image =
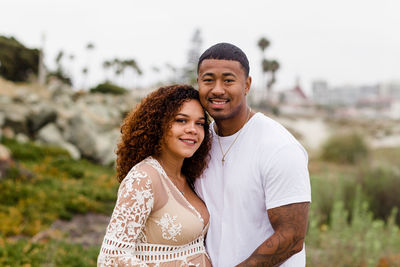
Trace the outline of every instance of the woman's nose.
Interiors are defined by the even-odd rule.
[[[196,134],[197,132],[196,127],[194,126],[196,126],[194,122],[192,123],[188,123],[186,126],[185,131],[188,133]]]

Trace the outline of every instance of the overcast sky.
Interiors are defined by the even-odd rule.
[[[260,68],[261,54],[257,46],[258,39],[264,36],[272,42],[267,51],[267,56],[278,60],[281,65],[277,78],[276,88],[292,87],[298,77],[302,86],[309,92],[313,80],[324,79],[334,86],[346,84],[373,84],[381,82],[400,81],[400,0],[394,0],[254,0],[242,1],[234,0],[204,0],[200,1],[178,0],[142,1],[128,0],[98,1],[64,0],[0,0],[0,35],[13,36],[29,47],[41,47],[41,35],[45,34],[46,65],[54,67],[54,58],[60,49],[76,56],[74,63],[66,62],[66,66],[73,71],[76,85],[83,82],[77,78],[85,62],[91,62],[90,84],[94,84],[103,80],[105,75],[101,68],[102,60],[115,57],[135,59],[145,73],[138,81],[135,77],[135,83],[145,86],[158,79],[152,69],[153,65],[164,69],[166,62],[179,67],[185,64],[191,38],[196,28],[200,28],[203,41],[203,50],[218,42],[230,42],[240,47],[247,54],[251,64],[250,73],[253,77],[253,88],[261,86]],[[90,57],[85,51],[85,47],[88,42],[93,42],[96,48]]]

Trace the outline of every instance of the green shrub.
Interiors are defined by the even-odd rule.
[[[360,173],[358,178],[362,188],[365,196],[368,201],[370,208],[373,213],[375,217],[380,219],[385,220],[389,217],[392,211],[393,207],[400,207],[400,173],[390,168],[364,168]],[[396,219],[400,225],[400,212]]]
[[[124,94],[128,91],[127,90],[123,88],[108,82],[107,82],[100,84],[90,90],[91,93],[97,93],[110,94],[119,95]]]
[[[11,150],[12,155],[15,160],[30,161],[36,162],[44,160],[45,157],[61,157],[70,158],[69,154],[66,150],[59,147],[51,146],[45,146],[34,144],[36,143],[29,142],[22,144],[15,140],[11,139],[4,138],[0,141]]]
[[[60,157],[62,158],[57,158],[51,161],[51,165],[58,169],[60,171],[67,173],[69,177],[79,179],[84,177],[85,173],[85,167],[83,164],[79,164],[79,162],[70,158]]]
[[[333,136],[326,141],[322,148],[322,159],[329,161],[340,163],[353,164],[367,157],[369,150],[367,145],[362,136],[356,133],[349,134],[345,134]]]
[[[17,160],[17,164],[35,175],[31,177],[25,177],[18,171],[10,171],[0,181],[0,235],[6,236],[21,235],[32,236],[48,227],[57,219],[70,219],[77,213],[96,212],[110,214],[115,203],[118,184],[115,178],[115,174],[112,168],[96,165],[85,160],[74,160],[69,157],[64,150],[54,147],[40,146],[32,143],[22,144],[10,139],[2,139],[3,143],[8,146]]]
[[[350,210],[346,209],[343,200],[337,198],[334,202],[330,217],[330,225],[318,223],[319,216],[311,204],[309,229],[306,237],[307,251],[307,266],[323,266],[327,267],[340,266],[377,266],[381,259],[389,264],[381,266],[395,266],[396,259],[400,250],[400,236],[399,227],[393,222],[397,212],[397,208],[393,208],[386,224],[381,220],[374,219],[367,202],[363,200],[362,194],[360,185],[354,191],[354,200],[351,208],[352,218],[349,218]]]
[[[312,176],[311,182],[313,205],[315,212],[319,214],[320,224],[330,224],[330,218],[333,208],[334,202],[338,200],[342,201],[345,209],[349,212],[349,221],[354,217],[352,206],[354,206],[356,188],[360,187],[361,191],[359,197],[368,204],[369,208],[375,219],[380,219],[386,221],[390,215],[394,207],[400,207],[400,174],[391,168],[379,168],[367,166],[359,169],[353,176],[339,176],[335,179],[328,179],[323,176]],[[397,213],[396,222],[400,224],[400,214]]]
[[[63,69],[56,69],[58,70],[47,73],[47,80],[49,80],[53,77],[57,78],[57,79],[65,84],[72,86],[72,82],[71,77],[68,76]]]
[[[337,179],[326,179],[326,177],[321,177],[312,177],[311,181],[313,205],[313,208],[319,217],[318,224],[325,224],[329,225],[331,221],[331,217],[334,207],[334,203],[340,199],[343,203],[344,207],[348,212],[348,221],[353,217],[352,208],[354,204],[355,195],[354,193],[357,187],[357,180],[352,177],[337,176]]]
[[[0,35],[0,75],[9,80],[14,81],[27,81],[30,74],[37,75],[38,71],[39,54],[39,50],[35,49],[29,49],[12,37],[8,38]]]
[[[78,244],[71,244],[61,241],[55,240],[39,243],[34,243],[26,239],[20,239],[16,241],[8,241],[0,236],[0,266],[75,266],[77,267],[96,266],[96,261],[99,251],[99,246],[85,248]]]

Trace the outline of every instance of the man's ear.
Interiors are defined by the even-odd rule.
[[[250,90],[251,86],[252,79],[251,76],[249,76],[246,78],[245,87],[245,95],[247,95]]]

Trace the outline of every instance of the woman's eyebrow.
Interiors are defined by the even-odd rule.
[[[178,114],[175,116],[181,115],[179,116],[190,117],[189,115],[182,113],[176,113]],[[205,120],[205,117],[202,116],[202,117],[197,118],[200,120]]]

